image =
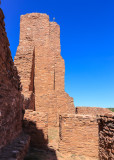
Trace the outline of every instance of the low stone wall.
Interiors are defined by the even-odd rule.
[[[110,110],[106,108],[92,107],[76,107],[76,114],[90,115],[96,116],[97,115],[102,115],[106,113],[112,113],[112,111],[110,111]]]
[[[114,113],[110,114],[101,115],[99,118],[99,152],[100,160],[113,160],[114,158]]]
[[[29,110],[25,110],[25,112],[23,124],[23,128],[26,133],[30,135],[31,139],[31,143],[30,141],[31,146],[39,148],[40,146],[40,148],[44,148],[47,147],[48,141],[48,118],[47,114],[36,112],[38,111],[34,111],[27,109]]]
[[[30,141],[30,137],[27,135],[23,133],[21,133],[19,137],[13,141],[11,141],[13,142],[3,148],[0,153],[0,160],[23,160],[28,150]]]
[[[59,150],[62,152],[70,152],[75,155],[78,156],[83,156],[83,158],[87,158],[88,157],[92,159],[92,160],[95,159],[95,160],[98,159],[98,154],[99,156],[98,149],[98,125],[96,117],[84,115],[77,115],[71,114],[68,114],[60,116],[60,137]]]

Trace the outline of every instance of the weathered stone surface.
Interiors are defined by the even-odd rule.
[[[98,146],[98,124],[96,119],[97,118],[89,115],[81,115],[67,114],[65,115],[60,116],[60,138],[59,149],[61,152],[65,152],[65,153],[69,152],[76,155],[76,156],[80,156],[85,157],[86,160],[88,156],[89,157],[97,160],[98,158],[99,153]]]
[[[110,110],[106,108],[94,107],[76,107],[76,114],[90,115],[96,116],[97,115],[103,115],[107,113],[112,113],[112,111],[110,111]]]
[[[22,111],[23,103],[23,99],[20,92],[21,90],[19,77],[15,66],[14,65],[9,47],[9,42],[5,30],[4,15],[1,9],[0,10],[0,149],[17,137],[22,130],[22,115],[23,117]]]
[[[110,114],[112,113],[109,114],[101,115],[98,120],[99,122],[99,152],[100,160],[113,160],[114,158],[114,113]]]
[[[33,14],[28,14],[21,16],[20,31],[20,42],[17,51],[15,59],[15,63],[18,69],[20,77],[21,77],[22,89],[23,87],[22,93],[26,100],[27,98],[30,103],[31,102],[31,98],[33,94],[35,96],[33,104],[35,103],[35,107],[34,107],[29,104],[31,103],[27,104],[27,108],[33,109],[39,112],[50,113],[51,113],[52,117],[55,118],[53,125],[57,125],[57,121],[56,116],[54,113],[75,113],[75,109],[74,107],[73,100],[64,90],[64,71],[65,73],[64,61],[61,56],[60,53],[60,29],[58,24],[54,22],[49,22],[49,16],[45,14],[35,13],[31,13]],[[48,106],[50,106],[51,110],[52,111],[48,110]]]
[[[60,54],[60,28],[58,24],[54,22],[49,22],[49,16],[45,14],[35,13],[30,14],[21,15],[20,30],[20,40],[15,59],[15,64],[17,67],[19,74],[21,78],[22,89],[22,93],[25,99],[24,103],[26,108],[31,109],[37,111],[37,116],[34,118],[37,119],[38,113],[42,113],[42,115],[48,115],[48,122],[47,120],[48,125],[47,129],[48,133],[48,145],[58,147],[59,135],[59,113],[75,113],[75,108],[73,102],[73,98],[69,97],[69,96],[64,90],[64,76],[65,70],[64,61]],[[34,124],[34,120],[30,116],[29,115],[30,119]],[[45,134],[45,127],[41,129]],[[27,113],[30,114],[28,110],[25,115],[25,119]],[[31,136],[35,138],[35,133],[34,135]],[[41,122],[38,120],[37,124]],[[31,142],[32,143],[32,137]]]

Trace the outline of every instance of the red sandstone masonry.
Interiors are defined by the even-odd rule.
[[[14,65],[9,47],[9,42],[5,30],[4,15],[1,9],[0,10],[0,149],[17,137],[22,130],[22,115],[23,99],[20,92],[21,88],[20,87],[20,82],[18,74],[15,66]]]
[[[112,111],[110,111],[110,110],[106,108],[94,107],[88,107],[82,106],[84,107],[76,107],[76,114],[90,115],[96,116],[97,115],[102,115],[106,113],[112,113]]]
[[[100,160],[113,160],[114,158],[114,113],[110,114],[112,113],[108,114],[110,113],[103,115],[102,114],[99,118],[99,150]]]
[[[28,14],[21,16],[20,31],[20,42],[17,51],[15,59],[15,63],[18,69],[20,77],[21,77],[22,88],[23,88],[22,94],[24,94],[25,99],[28,99],[29,104],[26,104],[27,108],[31,108],[29,109],[35,108],[35,110],[39,112],[49,113],[53,117],[51,121],[54,119],[53,126],[57,124],[57,114],[61,113],[75,113],[75,109],[74,107],[73,100],[64,90],[64,71],[65,73],[64,61],[61,56],[60,53],[60,27],[54,22],[49,22],[49,16],[45,14],[35,13],[31,13],[33,14]],[[35,107],[32,107],[30,103],[35,100]],[[32,100],[31,97],[32,95],[36,95],[35,96]],[[48,111],[47,106],[50,106]],[[34,88],[34,90],[32,89],[29,88]],[[33,78],[31,78],[32,76],[33,74]],[[34,104],[34,102],[32,102],[32,104]],[[31,60],[34,59],[33,61]]]
[[[76,155],[77,156],[82,156],[86,158],[88,157],[89,158],[94,159],[94,158],[98,159],[99,152],[98,149],[98,124],[96,118],[96,117],[84,115],[79,115],[68,114],[60,116],[60,137],[59,150],[62,152],[66,152],[64,153],[70,152]]]
[[[31,146],[40,148],[44,148],[47,147],[48,141],[48,118],[47,114],[36,112],[38,111],[26,110],[25,112],[23,126],[24,124],[24,131],[31,136]]]
[[[22,93],[25,99],[24,103],[26,108],[34,110],[40,113],[41,112],[47,115],[48,113],[48,140],[49,146],[54,144],[57,149],[59,138],[59,113],[75,113],[75,109],[74,105],[73,100],[64,90],[64,76],[65,70],[64,61],[60,54],[61,49],[60,48],[60,28],[58,24],[54,22],[49,22],[49,16],[45,14],[36,13],[21,15],[20,30],[20,40],[15,59],[15,64],[17,67],[19,74],[21,78],[22,88]],[[45,128],[41,129],[45,132]],[[25,117],[26,119],[26,114]]]

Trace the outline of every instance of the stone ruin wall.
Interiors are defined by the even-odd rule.
[[[20,93],[21,88],[20,87],[20,82],[18,74],[16,68],[14,66],[9,47],[9,42],[5,30],[4,15],[1,9],[0,10],[0,138],[0,149],[17,137],[22,130],[22,111],[23,99]]]
[[[20,80],[17,71],[16,67],[14,65],[9,47],[9,42],[5,30],[4,15],[2,10],[0,8],[0,160],[9,160],[13,159],[22,160],[26,154],[27,153],[30,141],[30,137],[22,132],[22,127],[23,111],[23,97],[21,94]]]
[[[35,111],[41,115],[46,114],[48,115],[48,144],[50,146],[54,145],[58,149],[59,133],[59,113],[75,113],[75,109],[74,105],[73,100],[64,90],[64,78],[65,70],[64,61],[60,54],[61,51],[60,46],[60,29],[59,25],[55,22],[49,22],[49,16],[45,14],[35,13],[30,14],[21,15],[20,30],[20,40],[15,59],[15,64],[17,67],[20,77],[21,77],[22,91],[21,93],[24,95],[24,105],[26,109],[30,109]],[[25,117],[28,122],[31,119],[32,122],[32,117],[27,118],[26,115],[29,111],[25,110]],[[36,127],[38,131],[39,129],[38,124],[36,121]],[[45,137],[46,136],[45,132],[45,128],[42,128]],[[25,132],[29,133],[28,126]]]
[[[64,62],[60,54],[60,30],[58,25],[54,22],[49,22],[49,17],[44,14],[36,14],[26,15],[21,17],[21,27],[23,28],[21,31],[20,42],[15,59],[15,63],[19,71],[21,78],[23,89],[21,93],[20,80],[16,68],[13,63],[9,46],[9,42],[5,31],[4,14],[0,8],[0,138],[1,136],[0,145],[0,151],[3,150],[3,153],[0,152],[0,159],[4,158],[12,158],[16,157],[20,160],[22,160],[29,146],[29,137],[23,134],[19,134],[22,132],[22,121],[23,115],[22,111],[23,107],[23,98],[22,93],[24,96],[24,105],[30,109],[25,111],[23,126],[25,132],[30,134],[31,138],[31,145],[34,147],[47,147],[49,141],[56,142],[54,144],[60,152],[70,152],[74,155],[78,156],[81,158],[87,158],[92,160],[96,159],[105,160],[113,160],[114,156],[114,114],[107,109],[83,107],[77,107],[76,112],[78,114],[62,114],[65,113],[74,113],[73,101],[64,90]],[[17,148],[18,154],[13,153],[14,146]],[[8,149],[2,150],[9,142]],[[96,115],[100,115],[97,118]],[[38,26],[36,27],[36,22]]]
[[[22,88],[22,92],[21,92],[24,96],[24,107],[29,110],[25,110],[24,126],[24,130],[31,135],[31,145],[38,147],[43,147],[48,145],[48,143],[52,142],[52,146],[55,146],[55,148],[62,152],[71,152],[83,158],[99,159],[99,145],[101,142],[101,138],[99,142],[99,134],[101,137],[101,131],[99,131],[99,126],[96,115],[103,114],[110,111],[106,109],[91,108],[85,107],[77,107],[76,112],[73,104],[73,100],[64,90],[64,74],[65,70],[64,65],[64,61],[60,54],[60,29],[56,22],[49,22],[49,17],[45,14],[36,13],[21,15],[20,32],[20,40],[15,59],[15,64],[17,67],[19,74],[21,78]],[[107,152],[107,149],[101,147],[103,152]],[[113,121],[110,122],[114,127]],[[103,130],[102,135],[105,134]],[[105,137],[103,141],[105,144]],[[111,143],[112,146],[112,140]]]
[[[25,108],[32,109],[39,112],[47,113],[49,114],[48,118],[48,122],[52,126],[57,126],[58,124],[58,114],[61,113],[75,113],[75,109],[74,107],[73,100],[64,90],[64,74],[65,72],[64,61],[60,54],[60,28],[58,24],[54,22],[49,22],[49,16],[45,14],[35,13],[31,14],[22,15],[21,17],[20,28],[20,40],[15,59],[15,64],[17,67],[19,74],[21,78],[22,88],[23,88],[22,93],[24,95],[26,104]]]
[[[66,114],[62,116],[60,116],[60,137],[59,150],[62,152],[68,153],[70,152],[76,156],[80,156],[80,158],[84,159],[97,160],[99,156],[99,151],[98,146],[99,148],[98,128],[97,118],[89,115],[78,115],[70,114]]]
[[[101,115],[100,116],[98,120],[99,122],[99,152],[100,160],[113,160],[114,158],[114,113],[110,114],[112,113],[107,113],[109,114]]]
[[[25,133],[29,134],[31,138],[31,140],[30,144],[32,147],[41,148],[47,148],[48,142],[48,115],[43,113],[38,113],[40,112],[30,110],[26,110],[24,117],[23,128]]]

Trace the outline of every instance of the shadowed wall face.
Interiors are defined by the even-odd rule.
[[[5,29],[4,16],[2,11],[0,8],[0,149],[10,142],[18,136],[22,129],[22,115],[23,99],[20,92],[21,88],[20,87],[20,82],[16,68],[13,63],[12,56],[11,58],[11,53],[9,47],[9,42],[7,38],[7,33],[6,35]]]
[[[24,116],[23,127],[25,128],[23,128],[26,133],[30,135],[31,139],[31,146],[41,148],[47,148],[48,140],[48,118],[47,114],[43,114],[36,111],[28,110],[27,109]]]
[[[106,159],[113,160],[114,158],[114,113],[107,113],[109,114],[101,115],[100,114],[99,121],[99,152],[100,160]]]
[[[51,122],[53,120],[53,125],[57,125],[57,113],[75,113],[75,109],[74,107],[73,100],[64,90],[64,75],[65,71],[64,62],[60,54],[60,28],[58,24],[54,22],[49,22],[49,17],[45,14],[35,13],[31,14],[22,15],[21,17],[20,30],[20,42],[17,51],[15,59],[15,64],[17,67],[21,78],[22,88],[22,94],[24,95],[26,103],[26,108],[32,109],[41,112],[52,114],[53,118],[49,121]]]

